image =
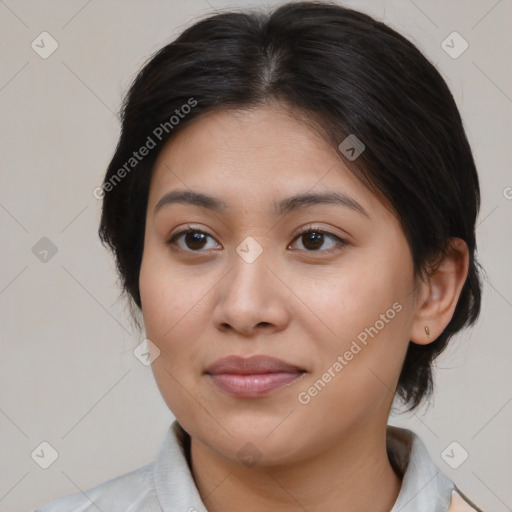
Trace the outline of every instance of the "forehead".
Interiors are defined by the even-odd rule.
[[[314,124],[304,119],[298,119],[296,114],[275,105],[267,105],[249,110],[223,110],[209,113],[193,121],[179,132],[165,145],[157,159],[151,182],[150,204],[154,206],[162,194],[174,188],[199,190],[209,195],[222,196],[228,202],[240,202],[240,198],[253,197],[262,205],[270,200],[276,201],[281,197],[308,191],[316,192],[330,190],[348,193],[366,208],[373,209],[376,198],[349,170],[337,150],[326,141]]]

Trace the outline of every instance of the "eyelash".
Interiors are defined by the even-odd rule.
[[[348,245],[348,242],[338,236],[333,234],[318,227],[312,226],[308,226],[301,229],[292,242],[293,243],[306,233],[318,233],[328,237],[336,241],[337,247],[326,250],[319,249],[317,250],[304,250],[305,252],[314,253],[320,252],[329,254],[337,250],[341,247]],[[187,227],[172,235],[165,243],[170,246],[172,245],[176,245],[176,240],[181,236],[190,233],[201,233],[213,238],[211,235],[201,230],[188,225]],[[205,252],[202,250],[191,250],[178,248],[186,252],[196,253]]]

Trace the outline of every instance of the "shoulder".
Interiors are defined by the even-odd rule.
[[[154,461],[134,470],[110,479],[89,489],[64,496],[48,503],[33,512],[95,512],[99,509],[105,512],[125,512],[129,510],[133,512],[142,511],[146,512],[161,511],[154,483]]]
[[[480,509],[465,496],[459,489],[455,487],[452,491],[451,496],[451,500],[450,505],[447,512],[484,512]]]

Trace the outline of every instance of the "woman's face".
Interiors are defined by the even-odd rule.
[[[352,431],[379,432],[385,424],[411,334],[415,310],[413,268],[409,247],[397,218],[345,168],[344,161],[318,134],[276,106],[266,106],[247,112],[222,111],[195,120],[164,147],[156,162],[149,195],[140,288],[146,336],[161,352],[151,365],[162,396],[181,425],[196,441],[230,460],[239,461],[247,455],[269,464],[296,461],[327,449]],[[211,364],[230,355],[245,359],[256,354],[276,358],[290,366],[247,368],[249,375],[228,366],[208,374]],[[158,203],[169,192],[201,194],[215,199],[198,205],[185,199]],[[337,194],[340,201],[312,199],[290,200],[292,196]],[[174,236],[187,228],[191,233]]]

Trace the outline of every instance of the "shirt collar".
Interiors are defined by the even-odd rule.
[[[451,502],[451,492],[454,488],[453,482],[439,470],[431,458],[425,445],[413,431],[388,425],[387,430],[387,451],[391,462],[403,476],[401,489],[394,505],[390,512],[414,512],[420,510],[427,510],[431,512],[446,512]]]
[[[391,512],[414,512],[418,510],[427,510],[431,512],[447,512],[454,483],[439,470],[430,457],[426,447],[417,435],[410,430],[387,425],[387,445],[388,455],[393,466],[402,476],[402,486]],[[176,419],[168,429],[156,461],[154,477],[157,494],[164,512],[171,512],[175,510],[183,510],[189,512],[207,512],[199,494],[187,461],[189,451],[187,435]]]

